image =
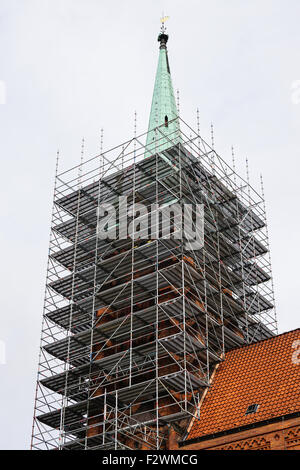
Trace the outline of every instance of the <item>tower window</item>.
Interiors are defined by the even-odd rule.
[[[169,116],[165,115],[165,127],[168,127],[168,117]]]
[[[252,404],[250,405],[249,405],[247,409],[245,414],[247,415],[249,414],[256,413],[259,407],[259,404]]]

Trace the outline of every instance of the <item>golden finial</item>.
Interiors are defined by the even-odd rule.
[[[160,17],[161,25],[161,31],[163,34],[166,30],[165,23],[169,18],[169,16],[164,16],[164,14],[163,12],[161,19]]]

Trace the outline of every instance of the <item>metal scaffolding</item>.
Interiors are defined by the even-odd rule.
[[[265,210],[263,197],[232,169],[202,137],[179,118],[181,134],[164,134],[165,125],[155,128],[155,151],[145,148],[146,132],[67,171],[56,175],[39,364],[32,435],[32,449],[162,449],[167,447],[170,427],[183,433],[190,418],[194,414],[216,364],[223,360],[227,350],[271,336],[277,332]],[[204,245],[203,249],[186,251],[183,240],[159,237],[152,239],[101,239],[97,236],[98,206],[104,202],[117,206],[120,197],[125,195],[130,205],[143,204],[151,211],[152,205],[167,205],[173,202],[204,205]],[[157,220],[159,233],[161,223],[158,216]]]

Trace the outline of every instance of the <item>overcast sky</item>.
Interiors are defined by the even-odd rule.
[[[238,170],[245,176],[245,157],[249,159],[251,182],[258,188],[260,171],[264,177],[274,279],[280,332],[299,327],[299,215],[300,73],[299,0],[60,0],[0,0],[0,80],[1,220],[1,325],[0,340],[6,349],[6,364],[0,365],[1,382],[0,403],[0,448],[29,448],[43,301],[56,149],[61,151],[61,170],[79,163],[81,139],[85,137],[85,158],[99,152],[100,128],[104,127],[104,149],[109,148],[133,136],[135,109],[139,133],[147,128],[158,55],[157,35],[162,11],[171,18],[168,22],[170,64],[174,87],[179,89],[181,114],[185,121],[196,127],[196,108],[199,107],[202,135],[209,141],[210,123],[214,122],[216,150],[230,163],[230,146],[235,145]]]

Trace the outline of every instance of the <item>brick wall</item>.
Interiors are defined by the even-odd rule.
[[[180,450],[199,450],[203,449],[210,450],[300,450],[300,417],[292,419],[284,420],[263,426],[258,426],[248,430],[226,435],[219,437],[179,447]],[[175,439],[172,439],[172,449],[178,448]]]

